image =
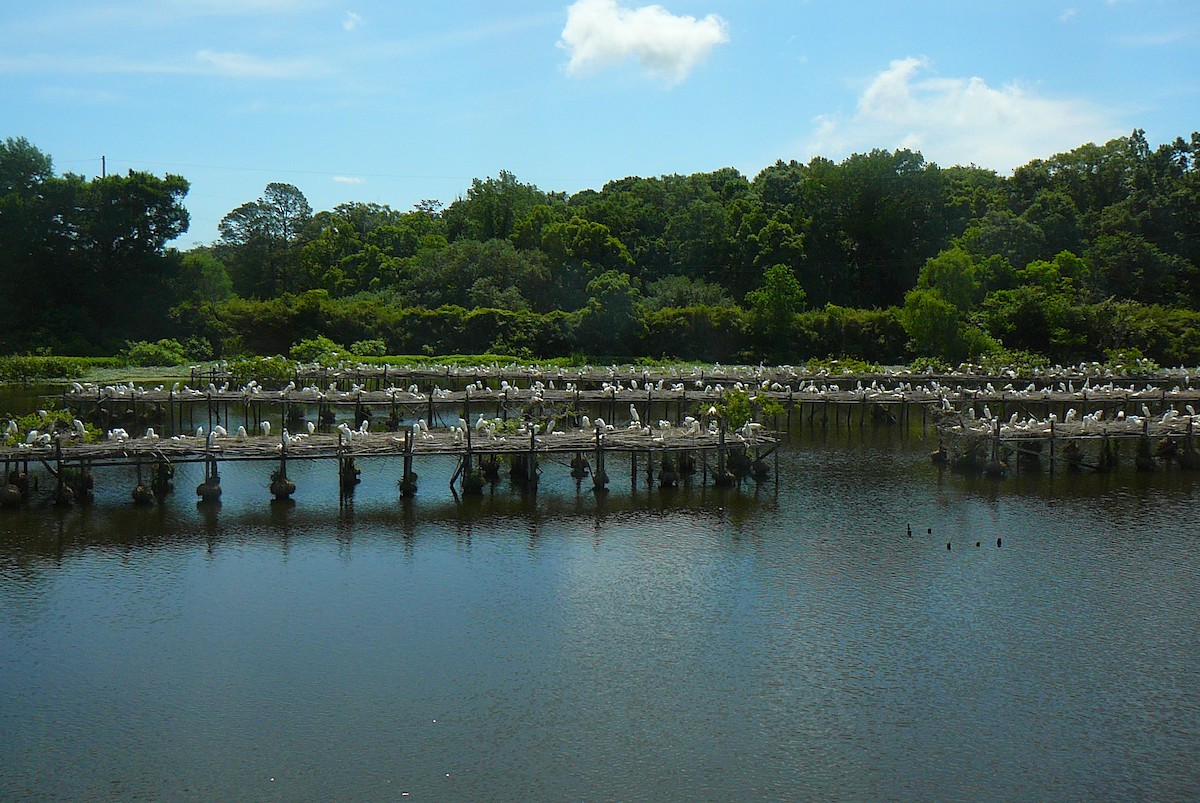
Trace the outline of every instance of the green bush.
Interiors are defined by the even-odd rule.
[[[334,365],[349,354],[345,348],[324,336],[302,340],[292,345],[289,355],[294,361],[309,363],[318,363],[324,365]]]
[[[88,369],[96,367],[118,368],[121,362],[116,358],[45,356],[9,356],[0,358],[0,382],[25,382],[44,379],[75,379],[83,376]]]
[[[125,346],[120,355],[127,365],[139,367],[154,366],[176,366],[185,362],[186,358],[184,346],[174,339],[163,339],[156,342],[140,341],[127,341]]]
[[[236,361],[231,364],[230,368],[233,383],[243,385],[252,379],[257,381],[266,388],[281,387],[287,382],[294,379],[296,375],[296,366],[294,362],[279,355],[273,357],[251,358]]]
[[[370,339],[357,341],[351,344],[349,350],[351,354],[357,357],[383,357],[387,351],[386,343],[381,339]]]

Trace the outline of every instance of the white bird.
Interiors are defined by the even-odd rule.
[[[592,429],[592,423],[587,415],[583,415],[581,418],[581,425],[582,429],[587,430]]]
[[[212,432],[215,437],[227,437],[228,435],[227,429],[218,424],[214,426]]]
[[[81,420],[77,419],[73,419],[72,425],[78,437],[82,438],[86,435],[86,431],[85,426]]]
[[[205,438],[205,430],[203,426],[198,426],[195,432],[195,437],[200,438]]]
[[[247,430],[244,425],[239,425],[239,426],[236,432],[236,436],[238,440],[245,440],[248,436]]]
[[[39,431],[35,429],[31,429],[27,435],[25,442],[27,444],[32,444],[38,439],[39,435]]]
[[[145,430],[144,438],[151,440],[158,440],[158,436],[153,427],[147,427],[146,432]]]
[[[631,403],[629,406],[629,411],[631,424],[636,425],[640,425],[640,417],[635,405]]]
[[[315,433],[316,429],[316,424],[311,421],[307,421],[306,426],[307,430],[310,435]]]
[[[359,428],[359,432],[362,434],[366,434],[369,429],[370,419],[364,418],[360,423]]]
[[[270,436],[271,430],[271,423],[268,421],[261,421],[260,424],[260,430],[263,436]]]

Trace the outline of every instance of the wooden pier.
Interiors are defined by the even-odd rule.
[[[677,484],[679,474],[702,473],[702,481],[725,486],[749,477],[761,481],[772,473],[765,460],[775,455],[774,475],[778,481],[777,436],[751,424],[731,433],[722,428],[699,428],[696,421],[688,428],[616,428],[610,425],[542,433],[535,427],[520,427],[514,432],[501,435],[457,428],[435,431],[417,425],[398,433],[340,430],[333,433],[246,437],[191,436],[120,438],[87,444],[62,433],[50,441],[0,449],[10,487],[1,502],[15,504],[17,490],[28,496],[29,466],[42,464],[56,482],[55,501],[68,503],[83,490],[71,484],[97,467],[123,467],[138,472],[133,494],[135,502],[149,502],[162,491],[177,464],[204,463],[205,476],[196,493],[201,499],[213,501],[220,497],[219,464],[230,461],[264,461],[278,464],[271,477],[271,492],[278,500],[290,497],[297,489],[287,478],[287,461],[337,461],[341,495],[352,494],[359,470],[355,461],[376,458],[400,458],[404,467],[397,483],[401,497],[416,493],[415,459],[432,456],[457,457],[458,467],[450,481],[452,489],[458,481],[464,494],[480,493],[484,482],[497,480],[502,458],[510,465],[511,476],[527,488],[536,488],[543,460],[568,458],[573,477],[590,476],[596,493],[607,492],[606,459],[617,454],[630,459],[632,480],[636,485],[639,460],[648,484],[658,475],[661,488]]]
[[[941,415],[937,427],[940,449],[932,455],[933,461],[970,471],[978,471],[1001,476],[1021,466],[1036,467],[1045,457],[1052,473],[1060,463],[1072,470],[1087,469],[1107,471],[1117,468],[1119,443],[1134,444],[1134,464],[1139,471],[1148,472],[1174,460],[1184,470],[1200,470],[1200,452],[1195,445],[1195,429],[1200,416],[1175,414],[1169,411],[1160,416],[1121,416],[1107,421],[1101,412],[1082,416],[1070,415],[1061,421],[1053,415],[1045,419],[974,419],[956,413]]]

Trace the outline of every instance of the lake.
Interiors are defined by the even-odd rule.
[[[939,473],[927,458],[932,443],[888,429],[797,429],[781,452],[779,481],[726,490],[693,486],[671,491],[630,486],[628,461],[610,457],[611,494],[599,499],[569,478],[567,466],[547,463],[536,496],[501,483],[481,499],[455,501],[446,485],[455,465],[448,459],[419,460],[420,490],[409,503],[398,499],[399,460],[362,460],[363,480],[350,504],[339,506],[334,466],[288,461],[298,488],[294,506],[269,503],[266,464],[223,465],[224,500],[218,509],[196,505],[201,466],[183,466],[164,505],[132,506],[130,470],[99,470],[93,506],[0,511],[0,799],[494,800],[976,800],[1193,800],[1200,786],[1200,476],[1173,470],[1143,476],[1126,467],[1112,475],[1027,474],[999,481]]]

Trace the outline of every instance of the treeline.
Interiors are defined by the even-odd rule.
[[[688,176],[632,177],[568,196],[523,183],[510,173],[476,181],[449,207],[427,200],[408,212],[358,202],[315,213],[297,187],[277,182],[224,217],[216,243],[184,253],[162,247],[186,228],[185,179],[135,173],[95,180],[53,175],[50,160],[23,139],[0,146],[0,230],[5,286],[26,291],[7,293],[1,349],[12,352],[38,346],[69,353],[114,352],[127,339],[178,338],[200,357],[283,352],[302,339],[323,335],[341,343],[380,341],[388,353],[508,353],[540,358],[569,355],[798,362],[814,356],[847,355],[884,363],[931,356],[950,362],[1008,350],[1039,354],[1053,361],[1102,360],[1114,354],[1144,355],[1164,364],[1200,364],[1200,242],[1200,133],[1152,149],[1141,132],[1029,163],[1007,178],[977,167],[940,167],[909,151],[877,150],[835,161],[777,162],[750,180],[732,168]]]

